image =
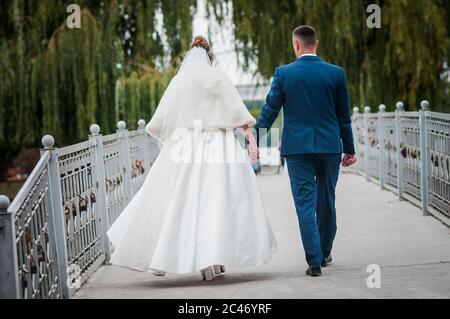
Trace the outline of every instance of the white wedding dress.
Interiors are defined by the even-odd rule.
[[[208,56],[204,49],[196,48],[189,51],[178,74],[173,79],[160,102],[157,111],[147,126],[147,131],[161,141],[163,146],[143,185],[129,204],[107,232],[114,249],[111,259],[113,264],[141,271],[162,271],[170,273],[192,273],[213,265],[242,267],[258,265],[269,262],[276,247],[276,241],[265,213],[262,196],[254,173],[246,153],[230,129],[245,124],[254,124],[254,119],[248,112],[234,88],[223,75],[215,71],[204,58]],[[202,120],[202,127],[199,131],[192,122]],[[173,138],[179,133],[178,128],[183,128],[181,139]]]

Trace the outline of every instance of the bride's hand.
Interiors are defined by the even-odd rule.
[[[246,125],[240,127],[244,135],[248,141],[248,144],[247,149],[250,160],[253,162],[259,159],[259,149],[255,138],[249,129],[250,128]]]
[[[251,141],[248,146],[248,154],[251,161],[253,162],[259,159],[259,149],[255,143]]]

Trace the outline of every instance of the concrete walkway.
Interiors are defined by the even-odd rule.
[[[102,266],[76,294],[74,298],[450,298],[450,229],[434,218],[422,216],[419,209],[406,202],[399,202],[393,193],[379,190],[379,186],[367,182],[361,177],[346,173],[341,174],[337,197],[338,221],[338,232],[333,253],[334,263],[325,269],[322,277],[312,278],[305,275],[306,264],[300,240],[298,226],[287,177],[285,171],[277,175],[263,175],[258,178],[265,197],[265,204],[280,248],[272,262],[266,265],[249,269],[227,269],[228,274],[212,282],[202,282],[199,274],[179,276],[172,275],[162,278],[113,266]],[[381,288],[367,288],[366,280],[369,275],[367,268],[371,263],[381,266]]]

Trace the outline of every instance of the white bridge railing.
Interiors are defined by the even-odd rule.
[[[367,180],[377,182],[382,189],[388,189],[397,193],[400,200],[407,200],[422,208],[424,215],[431,214],[450,226],[450,114],[431,112],[427,101],[422,101],[420,112],[405,112],[403,102],[396,103],[396,112],[385,112],[386,107],[380,104],[378,113],[371,113],[370,107],[365,107],[363,114],[358,113],[358,107],[353,110],[353,131],[355,139],[356,152],[359,160],[355,168],[356,172],[366,176]]]
[[[73,293],[101,264],[109,262],[111,247],[106,234],[107,230],[141,186],[159,151],[159,143],[145,133],[145,121],[140,120],[136,131],[127,131],[125,122],[119,122],[117,133],[104,136],[100,135],[100,126],[91,125],[89,140],[78,144],[60,148],[53,148],[54,140],[51,136],[44,136],[40,160],[12,203],[4,196],[0,196],[0,298],[36,299],[41,298],[69,298]]]

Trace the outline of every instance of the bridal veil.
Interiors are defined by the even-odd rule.
[[[243,102],[235,87],[224,73],[216,70],[212,67],[209,58],[205,49],[196,47],[188,51],[177,73],[171,81],[162,97],[155,113],[146,127],[148,133],[162,142],[171,136],[175,129],[192,129],[201,123],[202,129],[218,129],[235,128],[246,124],[253,127],[255,120],[249,112]]]

